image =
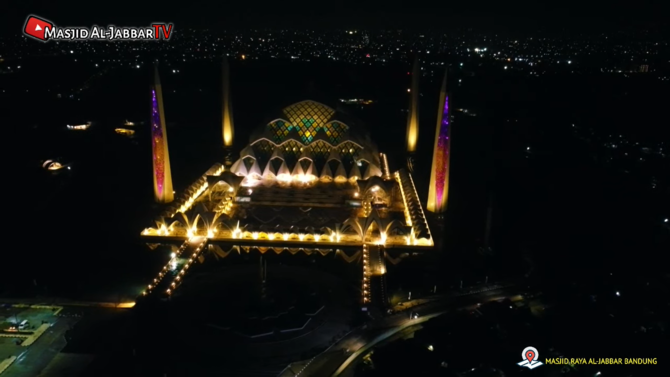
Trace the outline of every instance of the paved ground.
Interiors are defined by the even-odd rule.
[[[66,344],[64,334],[76,321],[76,319],[70,318],[57,318],[52,326],[34,343],[28,347],[17,347],[20,353],[18,359],[3,373],[2,377],[33,377],[40,376],[43,371]]]
[[[41,309],[20,307],[16,307],[4,304],[0,310],[0,326],[3,330],[11,326],[24,320],[30,321],[29,331],[33,331],[39,327],[43,322],[54,323],[59,319],[53,315],[54,311],[50,309]],[[33,363],[33,356],[41,353],[39,352],[28,352],[34,345],[27,347],[20,346],[20,343],[26,340],[28,334],[22,334],[27,336],[17,337],[0,337],[0,361],[13,356],[17,357],[16,361],[2,373],[2,377],[9,376],[28,376],[32,377],[36,374],[14,374],[13,370],[21,370],[26,363],[26,357],[30,356],[30,362]],[[42,365],[42,361],[49,362],[53,355],[49,356],[47,351],[45,356],[41,356],[34,362],[38,365]],[[49,337],[51,329],[48,329],[41,337]]]
[[[33,330],[39,327],[43,321],[51,322],[54,318],[52,310],[46,309],[22,308],[13,307],[3,307],[0,311],[0,326],[4,329],[16,323],[19,323],[24,320],[28,320],[31,325],[29,330]]]

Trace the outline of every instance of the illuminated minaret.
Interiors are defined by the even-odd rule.
[[[440,93],[440,95],[434,149],[428,197],[427,210],[436,213],[442,213],[446,211],[447,206],[449,183],[450,145],[451,140],[450,137],[451,132],[450,125],[449,99],[447,91],[447,72],[445,72]]]
[[[223,102],[222,124],[222,128],[224,147],[226,151],[225,161],[228,166],[232,165],[232,153],[231,149],[233,145],[234,133],[234,126],[232,112],[232,106],[230,94],[230,82],[229,67],[227,57],[224,55],[222,68],[223,90],[222,98]]]
[[[158,203],[171,203],[174,199],[174,195],[172,183],[166,128],[161,84],[157,66],[155,67],[154,84],[152,90],[152,103],[151,126],[153,161],[153,179],[155,199]]]
[[[418,57],[414,61],[412,73],[412,80],[410,92],[410,102],[407,126],[407,134],[406,138],[407,144],[407,152],[411,157],[416,151],[419,129],[418,109],[419,103],[419,91],[420,69]]]

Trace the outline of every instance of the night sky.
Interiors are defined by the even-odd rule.
[[[409,2],[391,1],[340,0],[334,1],[215,1],[209,0],[167,1],[132,1],[128,0],[100,1],[4,0],[0,17],[0,32],[4,35],[19,33],[28,14],[33,14],[46,18],[60,26],[122,25],[143,26],[155,21],[172,22],[179,26],[239,28],[244,27],[273,27],[314,29],[338,27],[397,28],[413,27],[446,29],[471,27],[484,31],[517,32],[541,30],[553,32],[563,32],[568,29],[590,32],[605,30],[619,30],[637,26],[652,26],[663,21],[662,15],[667,13],[649,1],[605,2],[601,0],[585,2],[567,1],[549,3],[525,1],[413,1]]]

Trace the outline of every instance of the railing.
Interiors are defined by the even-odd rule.
[[[371,277],[370,261],[369,248],[367,244],[363,244],[363,256],[362,254],[363,261],[363,273],[362,286],[363,304],[367,304],[371,303],[371,296],[370,275]]]
[[[412,226],[414,240],[413,243],[417,245],[418,239],[425,238],[431,246],[432,244],[432,238],[425,215],[418,196],[411,174],[403,169],[395,173],[395,177],[399,184],[405,207],[406,224]]]
[[[199,254],[207,240],[205,237],[193,237],[182,244],[178,251],[172,254],[170,260],[161,270],[158,274],[142,293],[142,296],[147,296],[154,292],[165,289],[165,293],[170,294],[176,286],[175,281],[179,283],[183,277],[188,265],[193,262],[194,258]],[[195,248],[195,251],[189,259],[189,263],[186,264],[171,283],[166,278],[171,272],[177,269],[179,259],[189,247]]]

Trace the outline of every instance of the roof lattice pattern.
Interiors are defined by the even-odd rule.
[[[278,119],[268,124],[271,137],[275,143],[282,143],[287,139],[293,138],[307,145],[318,139],[328,140],[332,145],[336,145],[340,143],[348,131],[348,126],[340,122],[331,120],[335,114],[335,110],[325,105],[312,101],[307,100],[287,107],[283,110],[283,119]]]
[[[272,130],[272,134],[275,142],[279,143],[283,141],[284,139],[288,137],[289,133],[296,127],[282,120],[277,120],[269,124],[270,129]]]
[[[291,124],[298,126],[307,130],[312,129],[321,128],[328,122],[335,113],[333,109],[322,104],[312,101],[304,101],[292,105],[285,108],[283,111]]]

